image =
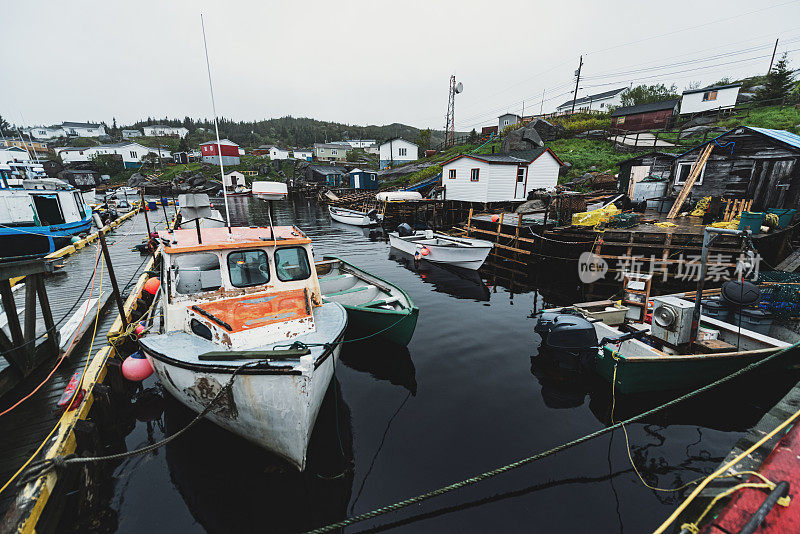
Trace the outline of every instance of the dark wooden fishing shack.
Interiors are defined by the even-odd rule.
[[[668,193],[677,194],[687,179],[693,165],[706,145],[715,144],[707,162],[691,190],[691,198],[698,199],[708,196],[752,200],[751,211],[765,211],[770,208],[796,209],[800,200],[800,136],[784,130],[780,130],[742,126],[731,130],[708,142],[675,157]]]

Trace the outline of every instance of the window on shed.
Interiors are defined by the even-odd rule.
[[[509,121],[508,119],[504,119],[503,124],[504,126],[508,126],[509,125]]]
[[[677,164],[675,181],[676,185],[681,185],[685,183],[689,176],[694,162],[686,162],[684,163],[679,163]],[[701,185],[706,167],[705,165],[701,171],[699,177],[695,180],[694,185]]]
[[[334,149],[331,149],[331,154],[334,155],[338,155],[338,150]]]
[[[526,168],[524,167],[518,167],[517,176],[517,182],[522,184],[525,180],[525,174]]]
[[[407,154],[407,149],[405,148],[399,148],[399,156],[406,156]]]
[[[620,125],[625,123],[625,116],[619,116],[621,117],[617,117],[617,124]]]
[[[471,168],[471,173],[470,180],[473,182],[478,182],[479,180],[479,173],[480,169],[478,168],[473,168],[472,170]]]
[[[456,177],[456,169],[450,169],[449,172],[449,178],[451,179],[455,179]]]
[[[137,157],[137,155],[135,151],[130,151],[130,154],[131,158],[136,159]]]
[[[717,99],[717,91],[708,91],[703,94],[703,101],[712,101]]]
[[[304,248],[298,247],[278,248],[275,253],[275,260],[277,276],[282,282],[304,280],[310,277],[311,272],[307,254]]]

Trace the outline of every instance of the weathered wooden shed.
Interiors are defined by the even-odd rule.
[[[346,177],[347,171],[344,167],[324,165],[309,165],[306,170],[306,180],[310,182],[314,182],[326,184],[330,187],[347,187],[347,182]]]
[[[742,126],[733,129],[708,142],[677,156],[674,162],[669,193],[678,193],[688,177],[694,163],[705,146],[710,143],[715,145],[707,162],[691,191],[691,198],[701,198],[707,196],[752,199],[751,211],[762,211],[768,208],[797,208],[800,196],[800,136],[784,130],[779,130]]]
[[[623,161],[619,163],[618,183],[620,192],[629,192],[631,177],[635,183],[649,177],[671,179],[672,168],[676,155],[664,152],[653,151]]]

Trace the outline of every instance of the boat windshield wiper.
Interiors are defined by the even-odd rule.
[[[205,310],[196,305],[192,305],[191,309],[196,312],[211,320],[229,331],[232,331],[232,327],[228,323],[217,317]]]

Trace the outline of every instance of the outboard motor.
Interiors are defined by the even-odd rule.
[[[406,223],[402,223],[397,227],[396,231],[400,237],[406,237],[414,235],[414,231],[410,225]]]
[[[541,315],[533,330],[543,338],[540,347],[540,355],[550,358],[558,367],[579,371],[593,368],[598,348],[597,334],[592,323],[582,316],[562,311],[563,312],[546,312]]]
[[[378,210],[374,209],[370,209],[366,214],[366,215],[369,219],[373,221],[377,221],[378,219],[379,214]]]

